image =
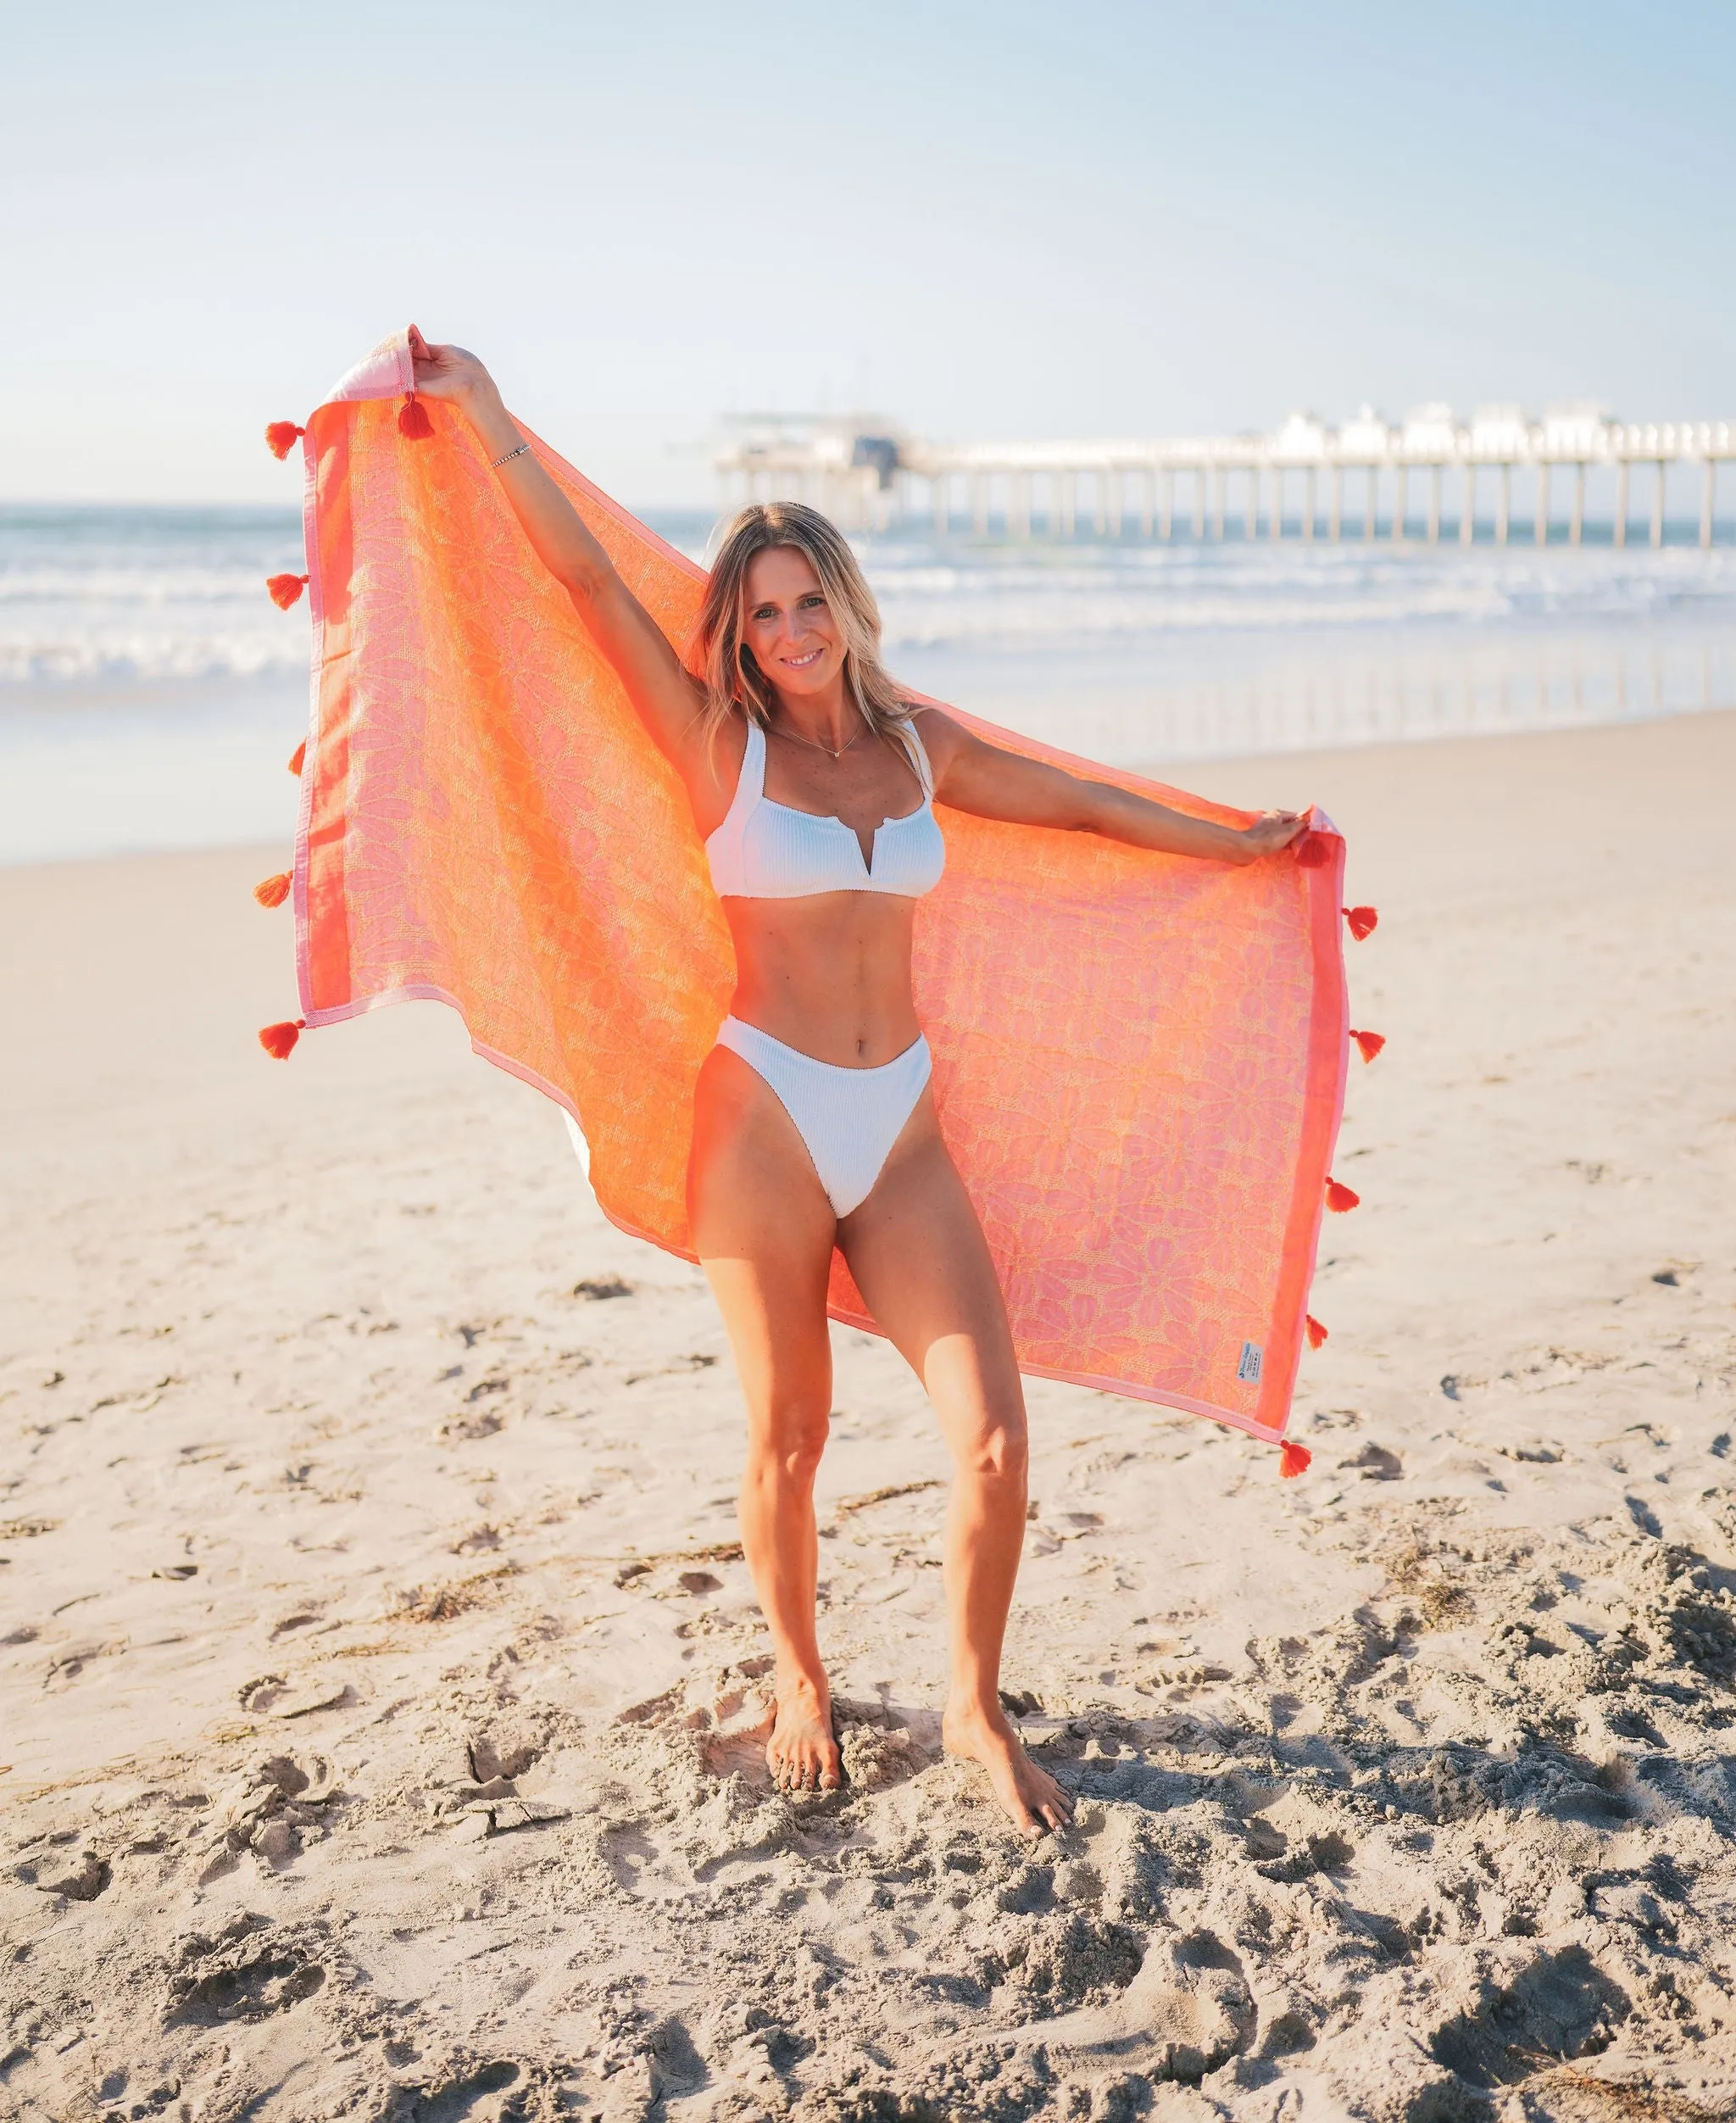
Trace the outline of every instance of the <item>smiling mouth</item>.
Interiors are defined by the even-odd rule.
[[[787,668],[793,670],[809,667],[819,660],[824,652],[821,649],[816,649],[799,657],[787,657],[783,660]]]

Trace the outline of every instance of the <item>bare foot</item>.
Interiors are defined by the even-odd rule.
[[[976,1703],[948,1706],[943,1721],[943,1741],[947,1752],[978,1762],[987,1773],[996,1799],[1020,1831],[1031,1839],[1064,1828],[1071,1819],[1072,1802],[1059,1785],[1028,1758],[1019,1737],[997,1702],[988,1707]]]
[[[804,1676],[777,1685],[776,1713],[773,1732],[766,1747],[766,1758],[776,1787],[787,1793],[797,1794],[837,1790],[842,1780],[839,1750],[832,1730],[829,1690],[823,1673],[816,1682]]]

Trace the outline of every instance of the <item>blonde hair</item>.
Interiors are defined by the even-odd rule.
[[[910,704],[880,660],[881,620],[875,598],[849,544],[828,517],[799,502],[750,504],[731,521],[713,563],[693,638],[690,660],[706,694],[701,716],[709,740],[737,713],[765,729],[776,697],[746,644],[744,634],[748,573],[753,559],[764,551],[783,547],[802,554],[813,567],[843,642],[845,685],[870,730],[878,738],[910,719]]]

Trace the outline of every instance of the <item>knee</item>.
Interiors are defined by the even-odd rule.
[[[829,1413],[823,1410],[792,1409],[776,1413],[768,1424],[756,1427],[749,1443],[747,1477],[748,1483],[790,1482],[811,1487],[829,1436]]]
[[[1022,1413],[987,1424],[962,1454],[960,1471],[976,1479],[1000,1485],[1025,1485],[1028,1473],[1028,1435]]]

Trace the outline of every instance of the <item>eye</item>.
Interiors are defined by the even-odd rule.
[[[804,595],[799,601],[801,606],[806,609],[824,608],[826,601],[823,594],[817,593]]]
[[[749,616],[755,622],[762,622],[774,619],[776,616],[776,609],[775,605],[766,605],[754,609]]]

